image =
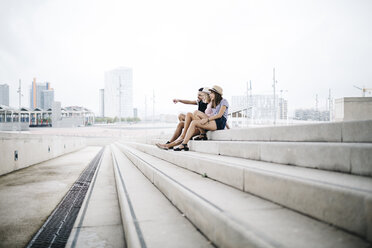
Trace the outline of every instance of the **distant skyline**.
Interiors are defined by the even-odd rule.
[[[372,88],[372,0],[283,1],[265,0],[220,1],[216,0],[196,1],[176,1],[172,0],[142,1],[34,0],[0,1],[0,84],[9,84],[11,106],[18,107],[18,79],[22,80],[23,106],[27,106],[30,100],[28,93],[34,77],[41,82],[47,81],[53,84],[55,101],[61,101],[63,106],[80,105],[92,109],[97,115],[99,111],[99,89],[104,88],[104,72],[123,66],[133,68],[133,107],[138,108],[139,117],[143,117],[147,97],[148,115],[152,114],[152,96],[155,91],[155,113],[175,114],[194,109],[194,107],[171,103],[173,98],[195,99],[197,88],[217,84],[223,88],[227,99],[231,101],[231,96],[245,94],[247,82],[252,81],[253,94],[272,94],[272,69],[276,68],[277,92],[283,91],[284,97],[288,99],[288,107],[291,115],[295,108],[315,107],[315,97],[318,93],[319,108],[325,108],[329,88],[334,98],[363,95],[354,86]]]

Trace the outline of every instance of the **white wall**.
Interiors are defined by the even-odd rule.
[[[367,120],[371,120],[372,118],[372,97],[344,97],[346,98],[336,99],[335,102],[335,120],[338,121],[344,121]]]
[[[53,136],[29,134],[9,133],[0,133],[0,175],[1,175],[38,163],[57,157],[64,154],[79,150],[86,146],[86,138],[74,137]],[[14,151],[18,151],[18,160],[15,162],[14,155]]]

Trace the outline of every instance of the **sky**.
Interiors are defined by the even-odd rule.
[[[98,113],[99,105],[99,89],[104,87],[104,72],[123,66],[133,68],[134,107],[138,108],[139,115],[143,117],[147,101],[147,113],[151,112],[155,101],[155,114],[175,114],[195,109],[195,107],[172,103],[172,98],[195,99],[198,87],[218,85],[223,88],[225,98],[231,101],[231,96],[245,94],[247,82],[252,81],[252,94],[273,94],[273,67],[276,72],[276,91],[287,99],[290,112],[298,108],[314,108],[317,94],[320,108],[325,108],[330,88],[334,99],[353,96],[361,96],[361,92],[353,86],[372,88],[372,0],[366,0],[241,0],[196,0],[179,1],[175,0],[138,0],[134,1],[118,0],[0,0],[0,84],[8,84],[10,88],[10,106],[18,106],[18,81],[22,80],[22,105],[29,107],[29,88],[34,77],[39,82],[50,82],[55,91],[55,101],[62,101],[62,106],[78,105],[87,107]]]

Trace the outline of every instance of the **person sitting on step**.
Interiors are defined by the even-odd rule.
[[[219,130],[223,130],[226,126],[228,116],[228,112],[229,104],[227,100],[222,97],[223,91],[221,87],[215,85],[209,90],[211,91],[210,96],[212,104],[213,115],[210,117],[192,121],[187,131],[185,138],[180,146],[173,149],[176,151],[180,151],[182,150],[189,151],[188,142],[192,137],[198,128],[205,130],[211,130],[209,131]]]
[[[198,120],[210,117],[213,115],[212,104],[210,97],[210,93],[209,88],[205,87],[203,91],[204,92],[205,92],[204,98],[204,102],[208,103],[207,107],[204,113],[200,111],[196,110],[193,114],[193,119],[191,120]],[[196,137],[194,137],[194,140],[207,140],[206,132],[204,129],[198,128],[200,134]],[[185,129],[183,132],[182,139],[183,140],[186,134],[186,133]]]
[[[174,145],[178,145],[181,144],[182,140],[181,141],[177,139],[181,135],[183,130],[185,130],[185,125],[187,122],[187,128],[189,124],[190,115],[192,113],[187,113],[189,114],[181,114],[178,116],[179,122],[175,131],[171,139],[164,144],[160,144],[158,143],[156,144],[159,148],[166,149],[173,147]],[[193,100],[188,100],[172,99],[175,104],[179,102],[183,103],[184,104],[189,104],[198,105],[198,111],[203,112],[206,110],[208,103],[207,103],[203,101],[206,90],[203,89],[205,88],[199,88],[198,93],[197,100],[191,101]],[[197,135],[198,133],[194,134]]]
[[[162,149],[168,150],[169,149],[181,144],[184,138],[192,120],[199,120],[206,117],[210,116],[213,112],[212,111],[210,99],[209,94],[210,93],[208,88],[206,87],[205,87],[202,92],[204,93],[203,102],[208,103],[206,110],[203,112],[199,110],[194,111],[194,113],[190,112],[186,114],[186,117],[183,130],[181,134],[175,141],[167,143],[168,144],[161,144],[157,143],[156,146]],[[203,133],[203,130],[199,129],[196,129],[194,134],[193,136],[197,135],[202,131]],[[202,138],[196,137],[197,140],[200,140]],[[204,136],[202,137],[206,137],[204,132]]]

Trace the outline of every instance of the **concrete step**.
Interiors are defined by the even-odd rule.
[[[365,121],[330,122],[319,124],[308,124],[285,126],[275,126],[251,128],[241,128],[208,132],[207,135],[210,140],[221,140],[244,141],[281,141],[304,142],[372,142],[372,120],[367,120]]]
[[[212,245],[171,203],[158,189],[157,190],[132,163],[128,158],[124,155],[114,146],[112,146],[112,154],[115,172],[115,176],[117,189],[124,226],[125,234],[128,247],[212,247]]]
[[[116,188],[116,184],[114,179],[114,170],[112,161],[110,148],[106,146],[101,163],[97,169],[83,203],[79,212],[67,243],[65,247],[83,247],[87,248],[92,247],[125,247],[124,231],[121,219],[121,215]]]
[[[372,240],[372,178],[306,168],[249,160],[245,159],[193,152],[178,152],[161,150],[154,146],[136,143],[130,143],[129,145],[141,151],[197,173],[231,186],[240,190],[251,193],[284,206],[354,233],[363,237]]]
[[[367,176],[372,176],[372,144],[366,143],[336,143],[314,142],[265,142],[243,141],[209,141],[190,141],[189,146],[192,151],[229,156],[237,157],[255,160],[313,168]]]
[[[186,170],[164,160],[155,157],[128,146],[118,145],[127,156],[142,172],[182,213],[212,241],[219,247],[370,247],[369,243],[358,237],[335,227],[321,222],[271,202],[201,176],[188,170]]]

